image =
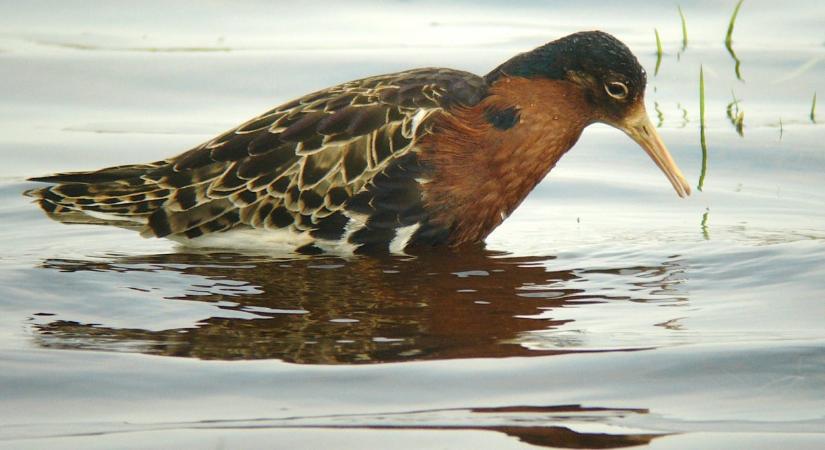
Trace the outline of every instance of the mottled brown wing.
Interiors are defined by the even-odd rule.
[[[82,174],[66,174],[39,180],[65,183],[37,192],[45,209],[53,211],[60,208],[113,215],[128,220],[145,221],[144,235],[194,237],[241,226],[271,229],[288,228],[292,231],[331,240],[340,238],[353,213],[344,208],[393,162],[414,150],[418,138],[427,131],[427,119],[433,112],[457,105],[471,106],[486,94],[486,85],[481,77],[461,71],[427,68],[357,80],[311,94],[273,109],[177,157],[150,165],[138,177],[130,170],[127,177],[107,176],[108,169]]]

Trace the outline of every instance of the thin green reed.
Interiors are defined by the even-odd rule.
[[[699,191],[702,191],[707,172],[708,160],[708,150],[706,141],[705,126],[705,90],[704,81],[703,68],[700,64],[699,94],[700,108],[700,142],[702,150],[702,163],[701,172],[698,185],[697,187]]]
[[[810,118],[811,122],[816,123],[816,110],[817,96],[815,91],[813,98],[811,110],[810,114]]]
[[[731,18],[729,24],[726,37],[726,45],[730,45],[732,41],[732,36],[734,29],[736,19],[739,11],[744,1],[745,0],[739,0],[735,8]]]
[[[735,8],[730,20],[725,41],[726,48],[731,56],[735,62],[735,69],[736,75],[739,80],[743,80],[741,73],[741,62],[734,51],[732,47],[732,36],[734,29],[736,19],[744,0],[739,0]]]
[[[657,53],[657,59],[654,74],[654,76],[658,75],[662,59],[663,52],[662,45],[660,37],[658,30],[654,28],[655,37],[656,41]]]
[[[680,16],[682,31],[682,46],[681,51],[683,52],[687,49],[688,43],[688,34],[685,16],[680,6],[678,4],[677,7]]]

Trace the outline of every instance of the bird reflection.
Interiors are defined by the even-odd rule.
[[[656,438],[667,436],[667,433],[637,433],[615,434],[577,431],[565,426],[497,426],[485,428],[478,427],[475,429],[484,429],[500,432],[517,438],[523,442],[537,446],[555,448],[619,448],[646,445]],[[636,414],[649,414],[649,409],[629,409],[590,407],[575,405],[533,406],[520,406],[489,408],[475,408],[471,411],[476,414],[526,414],[540,415],[550,422],[554,421],[575,420],[596,423],[603,421],[608,417],[619,418]]]
[[[655,439],[672,435],[665,431],[653,431],[647,432],[637,429],[603,428],[600,433],[596,424],[610,423],[634,416],[649,414],[649,410],[641,408],[612,408],[585,406],[578,404],[535,406],[519,405],[507,406],[419,410],[402,412],[362,414],[338,414],[326,416],[291,416],[287,418],[262,418],[251,421],[224,421],[210,422],[208,426],[244,428],[251,427],[260,429],[288,427],[294,429],[339,429],[431,431],[491,431],[505,434],[533,446],[553,448],[578,448],[599,449],[632,447],[650,444]],[[193,424],[192,427],[200,428],[203,424]],[[567,426],[572,422],[580,426]]]
[[[182,253],[114,258],[104,261],[70,260],[46,260],[41,267],[66,272],[141,272],[179,275],[181,295],[164,296],[167,301],[185,300],[213,304],[218,313],[189,327],[159,330],[149,324],[144,328],[116,328],[62,318],[35,325],[37,343],[43,347],[141,352],[147,354],[224,360],[275,359],[302,364],[348,364],[460,358],[484,358],[544,355],[571,352],[564,349],[531,349],[519,343],[519,337],[528,332],[557,328],[570,321],[552,318],[552,310],[573,304],[629,300],[602,292],[588,292],[576,282],[590,273],[640,273],[632,290],[639,293],[638,301],[683,301],[668,279],[675,266],[635,267],[621,269],[553,270],[554,257],[518,257],[477,248],[454,253],[442,251],[408,257],[397,256],[341,258],[325,256],[278,259],[226,254],[190,254]],[[156,296],[151,285],[131,287]],[[235,316],[219,312],[228,310],[246,313]]]

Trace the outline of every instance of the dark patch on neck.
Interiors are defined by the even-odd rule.
[[[503,109],[498,109],[490,108],[485,111],[485,116],[486,120],[499,130],[506,130],[511,128],[519,122],[520,117],[518,108],[514,107]]]

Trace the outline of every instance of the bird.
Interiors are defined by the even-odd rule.
[[[644,102],[646,72],[629,48],[614,36],[602,31],[577,32],[516,55],[483,76],[447,68],[421,68],[345,82],[284,103],[181,154],[160,161],[30,178],[51,185],[26,191],[50,217],[63,222],[114,225],[139,231],[143,237],[167,238],[192,247],[281,246],[298,253],[350,252],[355,253],[404,253],[418,248],[445,247],[456,248],[479,243],[506,219],[576,142],[587,126],[601,122],[621,130],[642,147],[664,173],[680,197],[690,196],[690,187],[648,117]]]

